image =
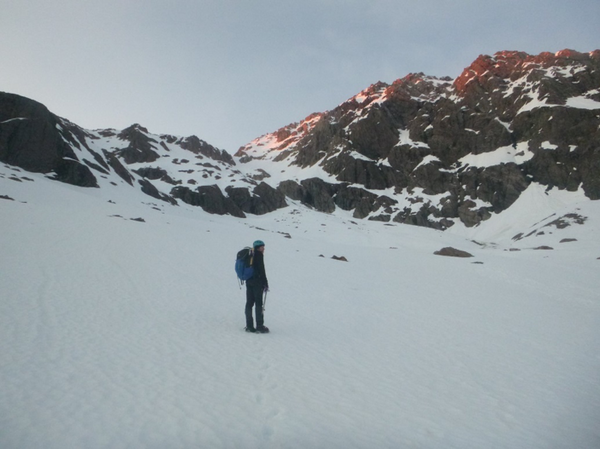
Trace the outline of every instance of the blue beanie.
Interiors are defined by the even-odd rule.
[[[255,240],[253,244],[253,248],[257,248],[263,246],[265,246],[265,243],[261,240]]]

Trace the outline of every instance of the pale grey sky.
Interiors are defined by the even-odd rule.
[[[0,0],[0,91],[16,93],[44,103],[52,111],[86,128],[123,128],[137,122],[157,134],[166,133],[184,136],[193,134],[215,146],[233,152],[256,137],[302,119],[309,114],[331,109],[376,81],[391,82],[412,72],[455,77],[481,54],[491,54],[503,50],[519,50],[534,54],[568,48],[584,52],[600,49],[600,0],[296,0],[93,0]]]

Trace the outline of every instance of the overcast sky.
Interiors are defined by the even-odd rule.
[[[232,153],[256,137],[307,117],[309,113],[329,110],[377,81],[391,82],[415,71],[431,75],[456,77],[481,54],[491,54],[503,50],[521,50],[532,54],[569,48],[584,52],[600,49],[600,0],[236,0],[0,0],[0,91],[16,93],[42,102],[53,112],[85,128],[124,128],[137,122],[156,134],[193,135]]]

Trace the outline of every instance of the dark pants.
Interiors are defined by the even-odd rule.
[[[259,286],[253,286],[247,285],[246,292],[246,305],[245,309],[246,323],[247,327],[253,327],[253,314],[252,310],[255,305],[256,307],[256,320],[257,328],[261,328],[264,324],[263,311],[262,309],[263,305],[263,287]]]

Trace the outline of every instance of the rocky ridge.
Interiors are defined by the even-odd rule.
[[[600,199],[600,50],[586,54],[566,50],[556,54],[544,53],[533,57],[521,52],[500,52],[493,56],[480,56],[456,80],[412,74],[391,84],[377,83],[329,112],[310,116],[304,121],[259,138],[239,150],[236,155],[246,162],[252,159],[282,161],[301,167],[319,166],[337,182],[321,186],[318,193],[310,192],[305,179],[294,185],[287,181],[279,187],[284,191],[321,199],[312,205],[327,212],[332,208],[331,201],[340,208],[354,210],[354,217],[422,225],[445,229],[459,220],[469,227],[507,209],[532,182],[573,191],[582,188],[590,199]]]
[[[589,199],[600,199],[600,49],[587,54],[566,50],[555,54],[545,53],[533,56],[520,52],[501,52],[491,56],[479,56],[456,80],[411,74],[390,84],[376,83],[330,111],[312,114],[305,119],[258,138],[238,150],[233,156],[193,136],[154,135],[137,123],[123,130],[87,130],[51,113],[45,106],[14,94],[0,93],[0,161],[74,185],[93,188],[119,184],[140,190],[154,198],[174,204],[182,202],[201,207],[208,212],[243,217],[247,214],[264,214],[287,206],[292,200],[329,214],[338,208],[352,212],[355,218],[412,224],[445,229],[459,222],[471,227],[509,208],[531,183],[575,192],[582,189]]]

